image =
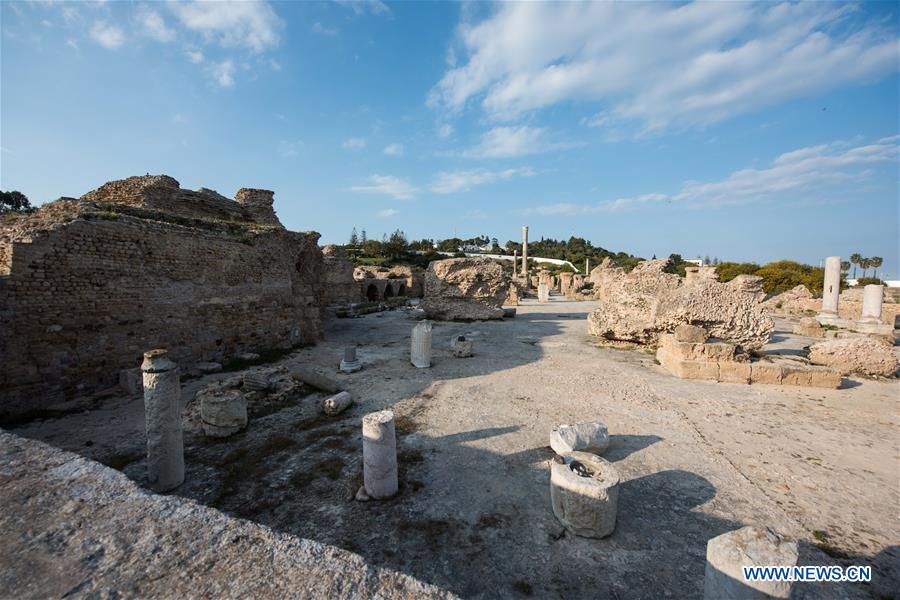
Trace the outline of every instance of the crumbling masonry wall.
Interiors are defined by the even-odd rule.
[[[0,416],[48,406],[78,394],[117,383],[119,370],[137,367],[146,349],[168,347],[172,359],[185,369],[200,360],[226,360],[241,352],[285,348],[321,339],[320,311],[322,254],[318,247],[319,233],[298,233],[248,219],[243,226],[176,215],[178,204],[169,200],[168,210],[154,210],[127,204],[64,200],[0,229],[0,391]],[[235,202],[222,198],[220,210],[227,212]]]

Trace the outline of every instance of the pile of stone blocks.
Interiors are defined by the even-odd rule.
[[[802,386],[807,387],[837,388],[841,387],[841,374],[832,369],[795,362],[777,362],[761,361],[751,362],[746,354],[740,354],[735,344],[717,341],[707,341],[705,330],[697,326],[683,325],[675,329],[675,334],[662,334],[659,338],[659,345],[656,357],[660,364],[668,371],[679,378],[716,381],[726,383],[759,383]]]

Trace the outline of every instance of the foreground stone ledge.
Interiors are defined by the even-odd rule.
[[[0,519],[0,542],[2,546],[0,598],[62,597],[189,598],[456,598],[453,594],[403,574],[369,565],[358,555],[314,541],[275,532],[252,522],[228,517],[216,510],[175,496],[158,496],[143,490],[119,472],[83,457],[0,430],[0,502],[5,508]]]

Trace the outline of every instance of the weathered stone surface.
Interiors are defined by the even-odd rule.
[[[366,414],[362,419],[364,478],[365,491],[369,497],[377,499],[386,499],[396,494],[398,490],[398,472],[394,415],[390,409]]]
[[[704,600],[762,600],[771,598],[790,599],[792,583],[783,581],[762,581],[756,582],[746,581],[743,576],[742,567],[749,566],[796,566],[799,556],[797,543],[785,540],[782,536],[767,528],[745,527],[739,530],[726,533],[711,539],[707,545],[707,558],[704,583]]]
[[[42,407],[117,383],[120,370],[134,368],[146,348],[163,346],[169,349],[173,359],[188,373],[200,361],[224,362],[245,351],[289,348],[302,343],[314,343],[321,337],[320,292],[321,252],[318,247],[318,234],[289,232],[260,213],[263,191],[244,190],[241,203],[207,190],[182,190],[171,177],[151,176],[112,182],[78,200],[69,199],[46,204],[31,214],[4,220],[0,228],[0,348],[4,348],[4,365],[0,372],[0,413],[12,414]]]
[[[812,337],[824,337],[825,333],[824,329],[817,319],[810,317],[803,317],[793,329],[794,334]]]
[[[792,385],[806,387],[816,387],[834,389],[840,388],[842,381],[841,373],[833,369],[820,366],[814,366],[802,364],[792,365],[786,364],[781,366],[781,385]]]
[[[473,341],[467,339],[463,336],[455,336],[451,341],[451,352],[454,357],[463,358],[471,357],[473,354]]]
[[[572,425],[561,425],[552,431],[550,438],[550,446],[557,454],[562,455],[575,451],[602,454],[609,446],[609,437],[607,427],[599,422],[586,422]]]
[[[893,376],[900,366],[897,357],[890,344],[879,338],[871,337],[856,337],[844,339],[828,340],[811,346],[809,358],[811,363],[828,366],[844,375],[854,373],[877,376]]]
[[[615,528],[618,500],[619,474],[612,464],[596,455],[584,452],[573,452],[563,456],[563,463],[551,461],[551,501],[553,512],[566,529],[579,536],[595,538],[600,538],[610,535]],[[580,463],[588,476],[580,476],[573,468],[573,463]]]
[[[706,279],[699,279],[686,286],[677,275],[662,272],[667,260],[643,261],[631,273],[624,273],[620,269],[601,266],[592,273],[600,306],[589,315],[590,333],[610,339],[648,344],[655,344],[660,333],[671,332],[680,324],[689,324],[703,326],[710,335],[739,345],[746,349],[755,349],[764,345],[775,325],[759,304],[760,278],[745,276],[724,284]]]
[[[422,321],[413,327],[411,335],[410,362],[417,368],[429,368],[431,365],[432,351],[432,332],[433,324],[428,321]]]
[[[803,313],[810,308],[809,301],[813,300],[814,296],[804,285],[798,285],[790,290],[774,296],[763,302],[763,307],[775,313],[792,314]]]
[[[488,259],[480,258],[458,258],[431,262],[425,276],[425,294],[422,306],[429,318],[441,320],[476,320],[499,319],[503,317],[502,307],[508,293],[509,279],[498,264]]]
[[[333,245],[327,245],[322,249],[323,261],[321,283],[324,305],[345,304],[359,302],[363,299],[359,284],[354,277],[354,267],[343,248]]]
[[[236,389],[216,388],[207,388],[196,395],[200,405],[200,411],[202,426],[206,435],[211,437],[222,438],[230,436],[246,427],[248,422],[247,411],[247,400],[243,393]]]
[[[681,342],[699,343],[700,344],[705,343],[708,337],[706,330],[701,327],[685,324],[681,324],[676,327],[674,331],[676,341]]]
[[[329,545],[276,532],[254,522],[229,517],[216,510],[175,495],[163,496],[145,492],[122,474],[100,464],[39,442],[0,431],[0,505],[17,508],[0,512],[0,545],[3,549],[3,575],[0,579],[0,596],[6,598],[93,597],[128,598],[294,598],[305,599],[334,598],[409,600],[421,598],[453,598],[452,594],[403,574],[366,563],[360,556]]]

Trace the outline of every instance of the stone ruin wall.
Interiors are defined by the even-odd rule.
[[[0,414],[14,414],[51,405],[81,393],[116,384],[120,370],[139,367],[144,350],[167,347],[175,361],[186,368],[199,361],[228,359],[241,352],[285,348],[321,339],[320,311],[322,254],[317,245],[319,233],[292,233],[280,227],[255,227],[251,221],[245,231],[196,228],[159,220],[163,213],[149,212],[143,217],[115,212],[116,206],[68,200],[76,212],[66,218],[41,222],[42,212],[51,213],[58,207],[43,208],[30,218],[33,225],[0,228]],[[226,213],[235,203],[224,198],[219,208]],[[164,202],[174,214],[180,205],[170,199]],[[192,206],[185,212],[196,215]]]

